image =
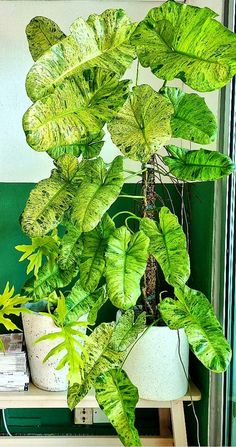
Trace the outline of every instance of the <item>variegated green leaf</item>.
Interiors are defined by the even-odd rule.
[[[145,271],[148,255],[149,238],[141,231],[138,232],[132,235],[124,225],[120,228],[116,229],[109,239],[106,254],[106,270],[105,272],[107,288],[107,293],[112,303],[117,307],[126,310],[132,306],[134,306],[141,293],[140,286],[141,279]]]
[[[124,182],[123,163],[123,157],[117,156],[113,161],[108,171],[106,169],[104,161],[100,157],[94,160],[86,160],[81,163],[81,168],[78,174],[82,180],[80,187],[73,202],[72,221],[75,226],[82,232],[87,232],[92,230],[97,226],[105,212],[109,209],[112,204],[117,198],[120,192]]]
[[[134,160],[138,160],[142,162],[146,162],[150,159],[151,155],[159,151],[162,146],[169,141],[171,134],[170,117],[173,112],[173,108],[169,101],[160,94],[156,92],[148,85],[141,85],[133,88],[133,92],[126,101],[118,113],[108,126],[108,129],[114,142],[124,155]]]
[[[105,133],[102,129],[99,133],[94,135],[90,134],[86,138],[81,140],[79,144],[75,144],[58,147],[51,150],[47,151],[52,158],[56,160],[64,154],[71,154],[78,157],[82,154],[83,158],[87,159],[94,158],[98,156],[104,144],[103,138]]]
[[[184,328],[191,348],[195,354],[203,364],[206,367],[216,373],[220,373],[226,370],[229,364],[231,357],[231,350],[229,344],[223,335],[222,328],[216,317],[212,306],[204,294],[196,290],[191,289],[185,286],[181,289],[176,289],[175,293],[178,299],[177,301],[170,298],[164,299],[159,305],[159,309],[164,320],[171,329],[177,329]]]
[[[189,94],[182,91],[181,89],[172,87],[166,87],[160,91],[165,97],[169,99],[174,108],[174,114],[171,118],[172,137],[177,138],[182,138],[200,144],[208,144],[215,140],[217,135],[217,124],[215,116],[208,107],[205,101],[205,99],[194,93]]]
[[[102,287],[93,292],[85,291],[82,286],[80,280],[78,280],[73,287],[66,299],[67,313],[66,317],[66,321],[77,321],[82,315],[88,314],[87,321],[88,319],[89,324],[95,324],[97,316],[98,311],[106,301],[108,297],[107,296],[104,287]]]
[[[227,84],[236,72],[236,35],[226,28],[214,18],[218,15],[208,8],[201,8],[183,4],[170,0],[158,7],[151,9],[144,20],[138,25],[133,34],[131,42],[135,45],[140,62],[145,67],[150,67],[152,71],[157,77],[167,80],[179,78],[195,90],[204,92],[218,89]]]
[[[170,173],[179,179],[186,181],[214,181],[230,174],[235,170],[235,166],[229,157],[216,151],[212,151],[204,149],[196,150],[189,150],[172,145],[168,145],[167,149],[169,156],[163,157],[164,163],[169,167]]]
[[[83,249],[83,245],[80,231],[76,230],[78,229],[68,221],[66,224],[66,232],[61,241],[60,249],[60,253],[58,259],[58,264],[61,269],[66,270],[75,268],[79,265],[81,254]]]
[[[73,409],[95,384],[97,377],[102,373],[104,373],[109,370],[116,367],[120,367],[124,357],[124,353],[113,351],[110,347],[110,343],[114,328],[114,323],[103,323],[96,327],[87,340],[84,347],[88,355],[88,359],[86,359],[84,371],[84,379],[81,384],[75,384],[68,389],[68,405],[70,409]],[[82,361],[85,360],[82,353]]]
[[[57,43],[65,37],[65,35],[60,29],[58,25],[50,19],[42,16],[35,16],[26,27],[26,35],[28,40],[29,48],[32,57],[35,61],[47,51],[52,46]]]
[[[81,258],[80,267],[80,279],[82,287],[86,290],[91,292],[95,290],[98,286],[100,280],[103,274],[105,266],[105,252],[107,245],[107,241],[112,232],[115,230],[115,225],[114,223],[107,213],[105,213],[101,221],[94,230],[83,234],[83,250]]]
[[[180,224],[179,224],[177,216],[171,213],[169,209],[165,207],[162,207],[159,214],[159,224],[148,218],[143,218],[141,221],[140,227],[149,238],[150,240],[149,253],[153,255],[159,264],[164,274],[166,281],[173,286],[176,286],[185,284],[189,277],[190,273],[190,265],[189,256],[187,250],[186,238],[183,230]]]
[[[84,71],[81,75],[74,78],[68,79],[56,87],[53,93],[40,100],[35,103],[28,109],[23,118],[23,126],[28,144],[35,150],[40,151],[48,151],[53,154],[59,148],[66,148],[67,146],[75,152],[76,145],[80,144],[84,140],[89,136],[92,138],[97,136],[106,122],[110,120],[116,112],[123,104],[129,93],[129,85],[130,81],[119,81],[119,78],[111,72],[107,72],[97,68]]]
[[[134,57],[134,50],[129,41],[130,36],[134,28],[130,20],[122,9],[108,9],[100,15],[92,14],[86,21],[79,17],[70,27],[71,34],[50,49],[36,62],[27,75],[26,86],[28,96],[34,101],[43,98],[53,91],[55,87],[63,83],[68,77],[76,76],[80,74],[88,68],[97,67],[116,73],[118,76],[122,76],[127,68],[131,63]]]
[[[138,432],[134,425],[135,419],[135,408],[139,398],[138,393],[138,389],[133,385],[124,371],[120,369],[112,369],[98,376],[95,383],[96,397],[97,401],[100,407],[104,412],[115,429],[123,445],[127,447],[135,446],[133,447],[141,446],[141,444]]]
[[[134,322],[134,310],[129,310],[120,317],[118,322],[116,326],[116,329],[112,337],[111,342],[111,346],[114,350],[119,352],[124,351],[135,341],[138,335],[144,331],[146,324],[146,313],[142,312]]]

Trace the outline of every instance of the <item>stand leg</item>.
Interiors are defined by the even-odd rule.
[[[170,409],[168,408],[159,408],[159,418],[160,432],[160,436],[165,437],[170,436]]]
[[[173,435],[175,446],[176,447],[184,447],[188,446],[187,442],[187,438],[185,420],[185,419],[183,403],[184,402],[176,400],[178,401],[172,401],[171,404],[171,413],[172,425]]]

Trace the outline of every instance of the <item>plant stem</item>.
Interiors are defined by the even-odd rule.
[[[137,195],[133,196],[135,195],[120,194],[119,197],[120,198],[127,198],[140,199],[144,199],[144,196],[137,196],[139,195],[135,196]]]
[[[135,219],[140,220],[140,218],[133,213],[129,211],[119,211],[121,212],[117,212],[112,218],[112,220],[113,220],[120,215],[124,214],[128,214],[130,215]]]

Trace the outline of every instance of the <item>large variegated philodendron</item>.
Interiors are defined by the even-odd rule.
[[[133,23],[122,9],[109,9],[99,15],[93,14],[86,20],[80,17],[71,25],[69,36],[65,35],[55,23],[44,17],[35,17],[27,27],[29,48],[35,62],[26,78],[26,90],[33,103],[23,116],[23,125],[28,144],[36,151],[46,151],[54,160],[55,168],[49,178],[39,182],[32,190],[21,218],[22,230],[33,239],[31,245],[17,247],[30,262],[28,272],[35,271],[22,289],[32,300],[32,308],[37,311],[48,309],[54,321],[60,328],[59,336],[63,341],[49,353],[46,359],[64,349],[66,353],[58,367],[69,365],[68,403],[71,409],[95,386],[98,403],[107,415],[125,446],[137,446],[141,444],[134,423],[134,409],[138,399],[137,391],[121,368],[122,364],[131,346],[145,327],[145,312],[135,320],[133,307],[138,300],[148,300],[143,279],[149,254],[155,258],[167,281],[174,289],[174,298],[163,299],[158,306],[162,318],[170,328],[184,328],[192,350],[205,366],[215,372],[223,372],[229,364],[231,351],[209,301],[202,293],[191,289],[186,284],[190,275],[190,265],[185,233],[176,216],[166,206],[156,211],[156,218],[142,217],[126,212],[139,221],[139,231],[133,232],[128,226],[128,219],[117,229],[110,207],[121,197],[126,172],[122,161],[127,158],[141,162],[144,173],[151,157],[158,153],[160,164],[154,168],[180,181],[214,181],[232,173],[234,167],[230,158],[218,151],[210,151],[205,146],[215,141],[217,136],[216,119],[203,98],[196,93],[211,91],[225,86],[236,72],[236,36],[215,19],[215,13],[208,8],[199,8],[169,0],[161,6],[151,10],[140,24]],[[99,310],[108,299],[118,308],[126,311],[117,323],[102,323],[87,336],[80,356],[77,351],[77,337],[82,335],[77,320],[87,314],[88,325],[95,325]],[[164,85],[156,92],[150,85],[131,85],[131,81],[120,79],[136,57],[144,67],[150,67],[154,75],[164,80]],[[121,152],[110,164],[105,163],[100,154],[103,144],[105,123],[114,143]],[[179,138],[199,144],[201,149],[190,150],[170,144],[170,138]],[[167,86],[167,81],[179,78],[196,92],[187,93],[176,87]]]

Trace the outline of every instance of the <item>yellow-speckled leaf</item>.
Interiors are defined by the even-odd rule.
[[[29,45],[29,49],[33,59],[35,61],[42,55],[52,46],[65,37],[65,35],[60,29],[58,25],[52,20],[42,16],[35,16],[26,27],[26,34],[28,41]]]

